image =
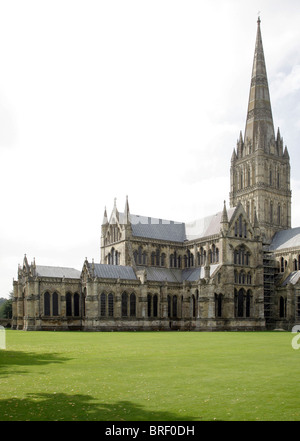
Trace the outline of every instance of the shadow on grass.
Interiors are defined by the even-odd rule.
[[[0,352],[0,377],[8,375],[12,373],[12,368],[14,369],[13,374],[22,373],[22,374],[26,373],[26,370],[14,370],[19,366],[25,367],[23,366],[43,365],[55,363],[63,363],[71,359],[60,354],[50,353],[40,353],[16,351],[4,350]]]
[[[120,401],[112,403],[102,403],[96,402],[92,396],[79,394],[71,395],[63,393],[41,393],[37,394],[29,394],[27,398],[21,399],[15,398],[0,400],[0,421],[192,421],[196,418],[183,414],[181,415],[166,411],[153,411],[130,401]]]

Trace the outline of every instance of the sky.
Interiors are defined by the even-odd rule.
[[[244,133],[256,34],[258,13],[261,18],[261,27],[275,130],[279,127],[291,159],[292,227],[300,226],[300,158],[298,153],[300,134],[300,17],[299,0],[54,0],[0,0],[0,195],[1,199],[0,236],[0,297],[7,297],[25,253],[30,264],[35,257],[36,264],[72,267],[81,270],[85,258],[99,262],[101,226],[105,206],[109,216],[116,197],[118,210],[123,212],[127,194],[131,213],[184,222],[188,222],[222,211],[224,199],[229,207],[230,176],[230,160],[240,132]]]

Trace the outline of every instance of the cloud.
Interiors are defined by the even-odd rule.
[[[274,91],[273,91],[272,95],[273,99],[278,101],[300,90],[300,64],[291,67],[293,68],[288,72],[279,72],[276,77],[273,81],[272,87]]]

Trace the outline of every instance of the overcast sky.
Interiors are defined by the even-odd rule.
[[[230,176],[230,159],[241,129],[244,134],[258,15],[260,10],[262,35],[269,82],[275,131],[279,126],[291,158],[292,210],[292,227],[300,226],[300,177],[299,173],[300,105],[300,18],[299,0],[212,0],[208,1],[194,0],[0,0],[0,174],[1,196],[0,251],[0,296],[7,296],[17,275],[17,268],[26,253],[30,263],[35,256],[36,264],[74,267],[81,270],[85,257],[99,263],[101,225],[105,205],[109,215],[116,196],[118,211],[123,211],[128,194],[131,213],[187,222],[222,211],[224,199],[229,204]]]

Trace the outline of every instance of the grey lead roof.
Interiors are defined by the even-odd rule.
[[[294,285],[295,284],[297,283],[300,277],[300,271],[293,271],[295,272],[291,272],[287,278],[286,278],[282,284],[284,286],[290,283]]]
[[[211,236],[219,233],[220,231],[222,216],[223,212],[219,212],[215,214],[201,219],[198,219],[192,222],[185,224],[186,232],[186,237],[188,240],[197,239],[203,237]],[[236,206],[227,210],[228,221],[230,222],[236,208]]]
[[[104,278],[118,279],[118,278],[126,280],[137,280],[137,278],[134,271],[132,267],[128,266],[111,265],[105,264],[94,264],[94,271],[95,277]],[[89,263],[89,268],[91,272],[92,270],[92,265],[93,264]]]
[[[147,281],[166,282],[170,282],[181,283],[184,281],[197,281],[201,278],[204,278],[204,268],[202,267],[181,270],[181,269],[168,268],[146,267],[139,267],[138,270],[146,270],[147,276]],[[220,265],[210,265],[210,275],[212,275],[218,267]]]
[[[133,236],[141,237],[178,242],[183,242],[186,240],[185,231],[185,224],[183,223],[160,219],[135,215],[130,215],[130,220],[132,228],[132,232]]]
[[[205,218],[199,219],[189,223],[178,222],[174,221],[136,215],[130,214],[130,220],[132,228],[132,233],[134,237],[139,237],[177,242],[183,243],[184,241],[196,239],[217,234],[220,232],[221,222],[223,212],[219,212],[214,215]],[[227,210],[228,219],[229,223],[236,208],[236,207]],[[119,218],[121,223],[124,222],[124,213],[119,213]]]
[[[64,278],[80,279],[81,273],[81,271],[79,271],[73,268],[57,267],[47,266],[43,266],[37,265],[36,268],[36,275],[42,277]]]
[[[296,227],[298,228],[294,228],[286,230],[282,230],[276,233],[274,236],[269,248],[271,250],[269,251],[274,251],[289,248],[299,248],[300,246],[300,227]]]

